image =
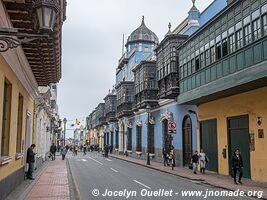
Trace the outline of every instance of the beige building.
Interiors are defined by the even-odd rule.
[[[49,86],[53,83],[57,83],[61,77],[61,29],[65,16],[65,12],[66,0],[59,0],[59,11],[55,21],[54,30],[49,37],[44,40],[31,37],[26,38],[27,42],[19,35],[28,34],[36,34],[34,12],[32,0],[22,0],[16,1],[4,0],[0,0],[0,135],[0,199],[4,199],[8,194],[24,180],[24,175],[27,168],[26,161],[26,152],[28,147],[33,143],[37,143],[37,157],[44,159],[48,147],[51,140],[51,135],[47,133],[47,127],[51,127],[48,120],[51,118],[49,109],[50,105],[42,104],[47,100],[40,92],[38,87],[43,86]],[[10,29],[12,33],[6,34],[5,29]]]

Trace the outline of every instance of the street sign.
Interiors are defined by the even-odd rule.
[[[168,132],[169,134],[173,134],[176,133],[176,122],[174,121],[170,121],[169,119],[168,124]]]

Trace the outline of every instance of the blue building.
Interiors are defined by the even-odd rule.
[[[188,13],[188,17],[171,32],[171,24],[169,24],[169,30],[160,44],[155,33],[148,29],[143,18],[141,24],[128,38],[126,45],[126,51],[119,61],[116,73],[116,114],[114,114],[117,121],[107,122],[104,126],[104,139],[105,143],[113,146],[117,153],[126,153],[131,156],[145,158],[148,152],[156,161],[161,161],[163,147],[168,153],[173,145],[175,149],[175,155],[176,165],[181,166],[187,166],[190,162],[193,151],[197,149],[197,128],[196,106],[192,105],[178,105],[177,100],[179,92],[178,53],[176,49],[196,31],[203,26],[225,7],[227,6],[227,0],[214,0],[201,14],[197,8],[193,0],[193,5]],[[170,124],[174,130],[172,134],[170,134],[171,129]]]

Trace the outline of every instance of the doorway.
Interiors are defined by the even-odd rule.
[[[215,119],[210,119],[212,120],[208,120],[200,122],[200,148],[205,152],[207,157],[208,157],[209,161],[206,166],[206,169],[210,171],[217,172],[218,172],[218,151],[217,132],[217,120]]]
[[[185,166],[189,166],[190,162],[191,164],[192,150],[192,122],[190,116],[189,117],[188,115],[184,117],[183,122],[183,165]]]
[[[243,161],[244,168],[243,169],[243,176],[246,178],[251,178],[250,169],[250,153],[249,132],[249,119],[248,115],[244,115],[242,116],[232,117],[228,118],[228,144],[229,170],[229,174],[231,174],[230,172],[232,164],[232,156],[236,148],[239,148],[240,150]]]

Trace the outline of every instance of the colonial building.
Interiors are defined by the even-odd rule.
[[[51,123],[52,116],[50,100],[50,87],[45,91],[42,92],[42,88],[58,82],[61,77],[61,29],[65,16],[65,12],[66,0],[60,0],[56,8],[55,12],[51,12],[51,21],[56,23],[49,27],[41,21],[37,21],[33,5],[40,7],[31,0],[14,1],[2,0],[0,2],[0,112],[0,135],[0,199],[4,199],[10,192],[24,180],[25,169],[27,171],[26,158],[26,152],[28,147],[33,143],[38,144],[36,151],[40,162],[45,159],[46,152],[55,132],[52,124],[58,124],[56,119]],[[45,36],[41,31],[49,29],[49,34]],[[35,29],[38,25],[39,30]]]
[[[198,149],[203,148],[210,160],[208,170],[227,175],[230,174],[232,154],[236,148],[240,148],[244,163],[244,176],[254,180],[263,181],[267,181],[266,164],[266,149],[267,141],[265,135],[267,128],[266,120],[267,118],[267,66],[266,54],[267,44],[267,2],[264,0],[240,0],[231,2],[230,1],[228,6],[224,9],[205,25],[193,34],[183,45],[178,48],[179,53],[180,87],[180,94],[177,99],[179,104],[193,104],[197,105],[197,114],[199,122],[198,137]]]
[[[197,149],[197,119],[195,113],[196,109],[196,105],[178,105],[176,99],[180,92],[179,85],[178,56],[177,47],[187,40],[189,36],[201,27],[227,5],[226,1],[214,0],[201,14],[196,7],[193,0],[193,5],[188,13],[188,17],[172,31],[169,24],[169,30],[162,41],[158,44],[158,39],[156,35],[147,28],[143,18],[141,26],[132,33],[129,37],[126,44],[126,52],[119,61],[119,63],[116,74],[116,82],[117,104],[116,117],[119,123],[113,123],[112,127],[107,126],[104,132],[114,132],[115,149],[120,153],[124,153],[127,151],[130,156],[145,158],[147,153],[156,160],[161,161],[163,147],[168,151],[174,146],[176,154],[176,163],[180,166],[187,166],[190,162],[192,152]],[[169,124],[170,122],[177,126],[173,135],[170,135]],[[111,134],[106,134],[106,138],[111,136]]]

